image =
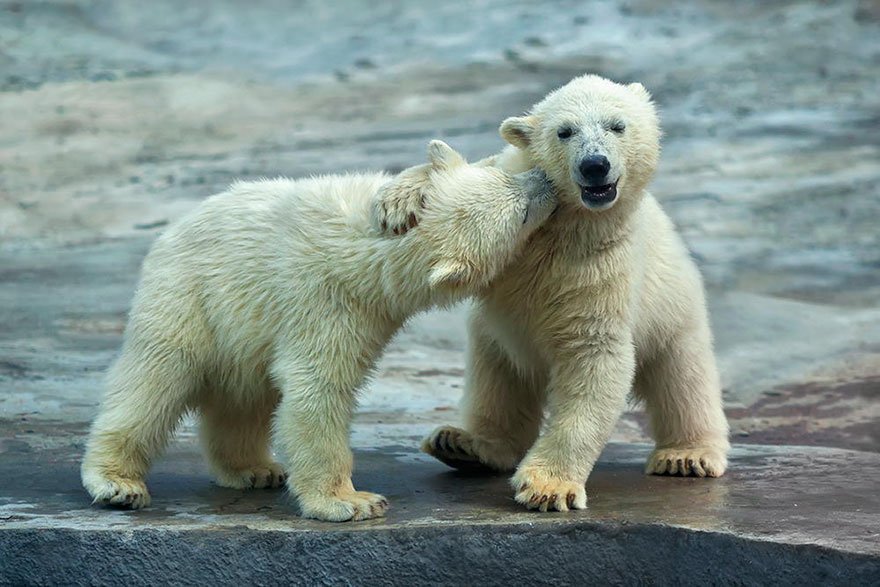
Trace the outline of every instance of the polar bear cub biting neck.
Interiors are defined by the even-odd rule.
[[[185,411],[199,412],[203,446],[219,484],[232,488],[276,487],[285,483],[297,498],[304,516],[333,521],[360,520],[383,515],[388,505],[385,497],[353,488],[349,429],[358,393],[390,338],[413,313],[478,293],[513,258],[522,242],[555,210],[556,202],[548,179],[538,169],[512,176],[498,169],[471,166],[444,142],[434,140],[428,148],[429,162],[396,175],[366,174],[237,183],[227,192],[210,198],[160,237],[147,255],[126,330],[122,354],[108,372],[106,396],[90,435],[82,468],[82,482],[95,501],[140,509],[151,502],[144,480],[153,459],[162,451]],[[411,193],[423,202],[419,222],[402,237],[383,237],[378,214],[382,201],[412,200]],[[268,443],[272,427],[287,461],[283,467],[273,461]]]

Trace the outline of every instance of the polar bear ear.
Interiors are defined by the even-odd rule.
[[[534,116],[527,116],[523,117],[511,117],[503,121],[499,129],[499,133],[505,141],[514,146],[523,149],[527,148],[531,142],[534,133],[537,127],[537,118]]]
[[[432,288],[437,288],[445,286],[450,287],[458,287],[467,284],[471,277],[472,273],[470,266],[464,262],[447,260],[439,263],[433,268],[428,278],[429,284]]]
[[[627,88],[638,96],[648,101],[651,101],[651,96],[647,89],[640,83],[632,83],[627,86]]]
[[[436,169],[451,169],[458,166],[466,164],[466,160],[457,152],[444,142],[440,140],[434,140],[429,143],[428,150],[428,160],[432,167]]]

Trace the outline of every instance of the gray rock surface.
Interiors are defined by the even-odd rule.
[[[229,513],[236,496],[208,485],[194,458],[192,421],[184,422],[177,447],[159,464],[154,490],[158,511],[132,514],[87,508],[74,471],[86,428],[100,401],[102,372],[116,354],[142,256],[163,227],[235,178],[399,168],[422,161],[427,141],[440,136],[475,160],[503,148],[495,129],[504,117],[520,113],[551,89],[586,71],[644,83],[657,97],[665,127],[664,154],[653,190],[680,228],[706,277],[729,415],[736,443],[816,445],[864,452],[740,447],[730,477],[718,482],[645,479],[636,473],[645,448],[610,448],[590,486],[591,510],[580,517],[544,519],[509,509],[503,480],[455,483],[437,466],[410,455],[417,439],[437,424],[455,422],[461,391],[466,307],[419,316],[394,342],[363,396],[352,442],[365,451],[365,474],[394,489],[380,471],[389,464],[404,487],[422,487],[423,494],[394,493],[395,513],[368,538],[380,550],[405,535],[426,565],[445,554],[449,582],[483,563],[467,550],[485,542],[486,556],[508,548],[514,561],[538,557],[562,564],[575,536],[584,556],[571,555],[588,578],[591,547],[609,561],[624,561],[636,544],[665,544],[674,550],[642,577],[663,583],[662,568],[698,582],[707,568],[700,555],[731,555],[768,527],[772,544],[821,545],[826,556],[876,561],[877,536],[857,533],[876,521],[877,506],[859,486],[876,486],[880,428],[880,5],[875,1],[738,3],[629,1],[524,3],[450,1],[436,4],[335,2],[121,2],[74,0],[0,3],[0,483],[0,542],[12,549],[24,535],[47,550],[71,544],[86,553],[89,540],[123,549],[133,576],[153,563],[131,563],[143,545],[197,556],[161,532],[228,532],[231,550],[254,546],[247,530],[265,525],[269,538],[258,548],[267,553],[290,538],[270,532],[317,528],[291,517],[277,495],[243,496],[238,513]],[[807,560],[816,574],[827,560],[818,551],[767,547],[754,572],[788,571]],[[648,442],[644,417],[636,406],[621,421],[613,438],[619,442]],[[800,490],[783,482],[789,476],[803,480],[805,493],[822,486],[809,517],[794,514]],[[767,524],[741,528],[733,521],[755,507]],[[106,558],[108,577],[124,580],[125,567]],[[738,498],[701,503],[698,495],[718,496],[720,489]],[[63,533],[86,528],[105,533],[85,539]],[[168,500],[179,488],[185,496],[178,512]],[[49,583],[67,568],[61,563],[43,575]],[[356,552],[339,558],[353,565],[367,564]],[[201,534],[192,544],[220,549]],[[745,473],[757,458],[762,475]],[[688,521],[679,524],[671,513],[681,510]],[[786,467],[772,474],[774,458]],[[537,547],[524,528],[541,537]],[[452,532],[455,518],[468,523]]]
[[[270,583],[437,584],[585,582],[620,584],[681,582],[685,584],[761,584],[773,576],[778,584],[870,584],[880,573],[880,497],[876,492],[880,454],[811,447],[742,446],[734,450],[730,474],[715,480],[644,476],[641,469],[651,446],[642,444],[610,444],[588,485],[589,510],[564,514],[526,513],[514,502],[505,476],[466,476],[414,451],[412,437],[402,446],[356,452],[355,485],[385,494],[393,504],[387,518],[355,524],[332,524],[297,518],[281,490],[234,491],[213,485],[194,438],[181,438],[149,478],[154,500],[153,507],[136,512],[90,507],[76,481],[82,429],[48,426],[31,431],[6,453],[0,478],[0,494],[15,496],[0,507],[0,560],[16,562],[0,566],[0,584],[117,583]],[[817,475],[817,471],[846,471],[846,475]]]

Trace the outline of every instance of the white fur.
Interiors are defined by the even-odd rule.
[[[356,397],[388,340],[410,315],[436,304],[445,304],[479,291],[510,259],[520,244],[556,206],[547,179],[532,173],[513,177],[499,170],[470,166],[446,144],[435,140],[429,148],[430,163],[409,169],[395,177],[373,174],[237,183],[227,192],[210,198],[159,237],[144,262],[141,281],[132,306],[121,355],[109,371],[105,401],[91,431],[82,468],[82,482],[95,500],[137,508],[150,504],[144,476],[187,410],[199,411],[204,447],[219,484],[236,488],[281,486],[285,480],[284,468],[273,461],[268,444],[272,419],[290,474],[287,483],[306,516],[337,521],[380,516],[388,506],[384,496],[354,490],[351,480],[352,456],[347,440]],[[385,201],[421,201],[421,223],[402,237],[388,238],[381,235]]]
[[[480,296],[470,322],[470,348],[464,404],[464,429],[442,427],[426,439],[422,449],[456,467],[481,463],[500,470],[517,470],[512,480],[517,501],[535,510],[563,510],[586,507],[585,483],[632,391],[645,403],[657,445],[646,466],[647,473],[718,476],[725,472],[728,437],[701,276],[669,219],[646,188],[658,162],[660,130],[655,109],[646,90],[639,83],[625,86],[594,76],[582,76],[550,94],[526,116],[505,120],[500,133],[513,146],[483,162],[513,172],[540,165],[558,188],[561,208],[531,239],[523,254]],[[618,178],[618,200],[599,211],[582,204],[577,164],[585,154],[606,154],[612,167],[609,175]],[[556,136],[562,126],[572,126],[577,132],[565,141]],[[618,121],[626,124],[622,134],[609,129]]]

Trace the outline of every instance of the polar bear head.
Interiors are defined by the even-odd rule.
[[[427,260],[427,283],[430,288],[474,293],[487,284],[508,264],[530,234],[540,226],[558,206],[553,187],[543,172],[536,169],[515,175],[506,173],[497,168],[471,165],[457,152],[444,142],[435,139],[428,146],[428,163],[404,171],[383,188],[383,199],[410,200],[416,196],[421,202],[418,224],[403,237],[417,242],[420,257]]]
[[[557,189],[561,204],[594,211],[607,210],[619,202],[637,199],[647,185],[658,163],[660,131],[657,113],[647,90],[640,83],[622,85],[595,75],[587,75],[576,78],[564,86],[552,92],[525,116],[505,119],[500,128],[500,134],[508,143],[526,152],[530,162],[545,170]]]

